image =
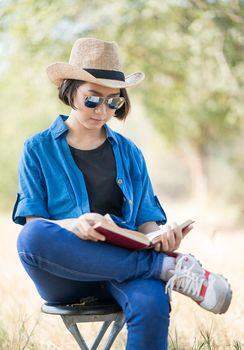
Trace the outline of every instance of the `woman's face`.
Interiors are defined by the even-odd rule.
[[[95,108],[90,108],[85,106],[84,102],[86,97],[90,96],[113,97],[120,97],[120,89],[116,88],[111,88],[87,82],[83,84],[78,88],[77,93],[74,98],[74,104],[77,108],[77,110],[72,110],[78,122],[82,124],[85,128],[92,129],[99,129],[114,116],[115,110],[109,108],[105,102]]]

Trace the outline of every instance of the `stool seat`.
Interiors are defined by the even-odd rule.
[[[115,300],[111,299],[100,300],[95,298],[90,301],[86,297],[83,302],[71,304],[67,304],[61,305],[46,303],[42,305],[42,312],[49,314],[62,315],[107,315],[113,313],[121,312],[121,308]]]
[[[89,349],[77,326],[77,323],[88,322],[104,322],[90,350],[96,350],[110,324],[114,322],[106,343],[103,349],[108,350],[110,349],[116,337],[123,327],[125,322],[123,313],[120,306],[118,304],[114,299],[101,300],[94,297],[82,298],[79,303],[60,305],[47,303],[43,304],[41,309],[43,313],[62,316],[61,317],[67,328],[72,334],[82,350],[89,350]]]

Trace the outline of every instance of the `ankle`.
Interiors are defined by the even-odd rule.
[[[160,277],[160,279],[166,282],[167,282],[172,275],[172,273],[171,271],[175,269],[176,262],[176,258],[171,256],[166,255],[164,258],[161,272]]]

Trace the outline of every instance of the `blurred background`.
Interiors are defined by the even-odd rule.
[[[196,233],[186,238],[182,248],[197,254],[209,269],[218,269],[227,275],[235,289],[232,312],[221,318],[214,319],[191,304],[186,304],[192,311],[192,323],[185,332],[179,319],[180,327],[172,326],[171,349],[200,349],[202,336],[198,337],[196,332],[203,329],[196,320],[206,319],[213,349],[240,349],[244,340],[243,298],[244,292],[240,282],[244,271],[243,250],[244,199],[244,164],[243,160],[244,144],[244,1],[230,0],[164,0],[112,0],[108,2],[96,0],[0,0],[0,7],[0,144],[0,202],[1,254],[4,258],[1,270],[0,294],[7,307],[0,310],[0,349],[68,349],[73,342],[68,335],[62,343],[59,336],[54,334],[50,341],[49,326],[42,336],[42,342],[32,343],[32,323],[39,322],[39,308],[41,303],[31,283],[22,270],[15,253],[15,241],[20,227],[11,224],[11,212],[16,198],[18,161],[25,139],[37,132],[47,128],[60,113],[69,115],[69,109],[58,100],[56,87],[49,82],[45,69],[51,63],[60,61],[67,62],[73,42],[80,37],[92,37],[117,41],[121,49],[126,75],[136,71],[143,71],[147,77],[140,86],[129,90],[132,106],[131,113],[125,122],[112,121],[112,127],[132,139],[142,150],[146,159],[155,190],[170,219],[180,221],[190,217],[196,220]],[[185,312],[180,310],[182,300],[177,295],[172,319],[184,316]],[[114,349],[124,349],[123,333]],[[46,315],[37,329],[45,329],[47,319]],[[23,314],[23,309],[27,313],[26,320],[19,321],[19,316]],[[62,332],[62,326],[57,319],[55,326]],[[13,320],[1,328],[7,318]],[[14,292],[17,285],[18,297]],[[235,332],[229,337],[228,331]],[[228,257],[230,264],[225,263]],[[17,340],[16,334],[21,334]],[[17,328],[12,329],[13,323]]]

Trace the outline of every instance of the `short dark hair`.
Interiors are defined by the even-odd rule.
[[[76,93],[78,88],[83,84],[85,83],[85,81],[79,80],[69,79],[65,79],[58,88],[59,91],[58,96],[61,101],[72,108],[76,110],[77,110],[77,108],[74,104],[74,97]],[[125,120],[130,111],[131,106],[128,94],[126,89],[121,87],[120,92],[120,96],[125,98],[125,102],[121,108],[117,110],[116,111],[114,117],[115,117],[121,120]]]

